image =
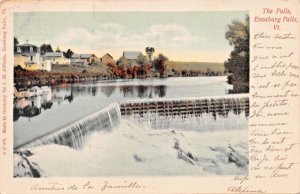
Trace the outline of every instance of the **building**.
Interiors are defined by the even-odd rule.
[[[80,58],[80,54],[73,54],[71,58],[71,64],[75,66],[87,66],[88,64],[89,63],[85,60]]]
[[[70,59],[65,58],[62,52],[47,52],[42,56],[44,62],[45,61],[49,60],[52,63],[50,64],[66,65],[70,65],[71,63]]]
[[[110,64],[114,64],[115,62],[115,61],[112,56],[108,53],[107,53],[101,57],[100,60],[101,63],[106,65]]]
[[[40,68],[40,57],[39,48],[36,46],[31,44],[25,43],[27,44],[20,44],[16,46],[16,51],[14,54],[14,66],[19,66],[27,70],[39,70]]]
[[[85,66],[95,64],[97,61],[97,56],[93,54],[73,54],[71,59],[71,63],[72,65],[81,66]]]
[[[86,62],[90,65],[96,62],[97,59],[96,55],[92,54],[81,54],[80,57],[81,59],[86,60]]]
[[[122,57],[128,60],[137,60],[139,56],[142,56],[143,55],[142,52],[138,51],[124,51]]]
[[[41,60],[40,69],[43,70],[51,71],[51,67],[52,65],[50,60],[41,59],[43,60]]]
[[[138,51],[124,51],[122,56],[120,60],[119,59],[119,64],[122,64],[126,66],[126,67],[131,66],[131,67],[136,66],[140,65],[139,64],[138,61],[139,57],[143,56],[142,52]]]
[[[16,46],[16,50],[14,54],[14,66],[19,66],[27,70],[44,70],[51,71],[51,65],[50,61],[46,60],[43,60],[43,59],[40,54],[40,50],[39,47],[36,46],[31,44],[25,43],[27,44],[20,44]]]

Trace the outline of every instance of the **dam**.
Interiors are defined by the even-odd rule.
[[[171,128],[197,131],[208,130],[218,130],[231,129],[233,125],[238,128],[246,128],[248,123],[247,119],[249,115],[249,99],[248,95],[242,94],[205,97],[181,98],[150,99],[144,100],[135,100],[115,102],[104,108],[92,114],[86,116],[74,122],[68,124],[54,131],[35,138],[32,140],[14,148],[16,150],[26,149],[42,145],[55,144],[68,146],[74,149],[79,150],[84,147],[85,137],[92,133],[97,131],[110,132],[119,125],[122,119],[149,126],[154,129],[166,129]]]

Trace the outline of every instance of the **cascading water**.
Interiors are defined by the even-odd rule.
[[[113,104],[97,112],[58,130],[36,139],[18,148],[14,157],[14,177],[21,176],[34,167],[39,172],[44,172],[46,176],[109,176],[116,175],[120,176],[143,175],[201,175],[222,174],[227,175],[248,173],[248,156],[247,135],[249,108],[249,99],[247,95],[228,95],[211,97],[176,99],[167,99],[127,101]],[[32,166],[24,169],[19,164],[32,164]],[[111,132],[104,135],[107,130]],[[91,133],[96,131],[100,133]],[[89,138],[85,137],[89,134]]]
[[[227,116],[223,116],[219,115],[215,116],[211,113],[204,113],[200,116],[190,115],[189,116],[185,115],[184,116],[180,115],[174,115],[164,116],[158,115],[154,113],[144,113],[143,116],[136,114],[132,115],[124,116],[124,118],[130,120],[130,121],[139,125],[149,127],[153,129],[176,129],[194,131],[202,132],[207,131],[225,130],[246,129],[248,124],[248,119],[244,113],[239,114],[235,114],[232,112],[228,112]]]
[[[132,101],[121,103],[121,108],[122,116],[127,119],[140,125],[150,127],[154,129],[167,129],[171,128],[184,130],[201,131],[229,130],[238,129],[246,129],[248,125],[249,105],[249,98],[244,95],[228,95],[230,96],[218,97],[192,98],[186,99],[168,99],[163,101],[161,100],[139,101]]]
[[[83,148],[85,136],[94,131],[110,131],[120,123],[121,116],[130,121],[155,129],[168,129],[168,128],[198,131],[228,130],[235,129],[245,129],[248,123],[249,107],[249,100],[247,95],[230,95],[229,96],[219,97],[221,96],[213,97],[198,98],[176,99],[142,100],[122,102],[113,104],[97,112],[83,118],[60,129],[33,140],[14,149],[16,150],[54,143],[54,144],[65,145],[77,149]]]
[[[87,116],[79,120],[48,134],[45,135],[18,147],[15,149],[17,150],[49,144],[54,143],[54,144],[65,145],[75,149],[79,149],[83,147],[85,137],[89,134],[94,131],[106,131],[106,132],[110,131],[120,123],[121,115],[120,109],[118,103],[115,103],[97,112]]]

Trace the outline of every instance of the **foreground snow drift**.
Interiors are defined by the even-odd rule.
[[[38,164],[47,177],[60,176],[109,176],[116,175],[120,176],[135,175],[141,176],[146,175],[224,175],[247,174],[248,170],[248,162],[247,129],[198,132],[192,131],[183,131],[175,129],[154,130],[150,128],[130,123],[123,119],[117,129],[108,133],[102,132],[93,133],[90,137],[86,139],[85,147],[81,150],[75,150],[66,146],[54,145],[47,145],[29,149],[33,154],[28,157],[29,161]]]

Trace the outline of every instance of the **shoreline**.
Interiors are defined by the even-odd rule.
[[[118,77],[114,75],[104,75],[100,73],[96,73],[90,72],[85,71],[81,73],[77,72],[50,72],[38,70],[39,71],[29,71],[19,68],[15,68],[14,75],[14,85],[17,89],[24,88],[29,88],[35,86],[53,86],[62,84],[66,84],[90,82],[108,80],[106,81],[111,81],[119,79],[123,80],[140,79],[157,78],[180,77],[210,77],[229,76],[225,74],[223,75],[209,75],[211,76],[203,75],[187,76],[169,75],[164,77],[154,76],[142,78],[124,78]]]

